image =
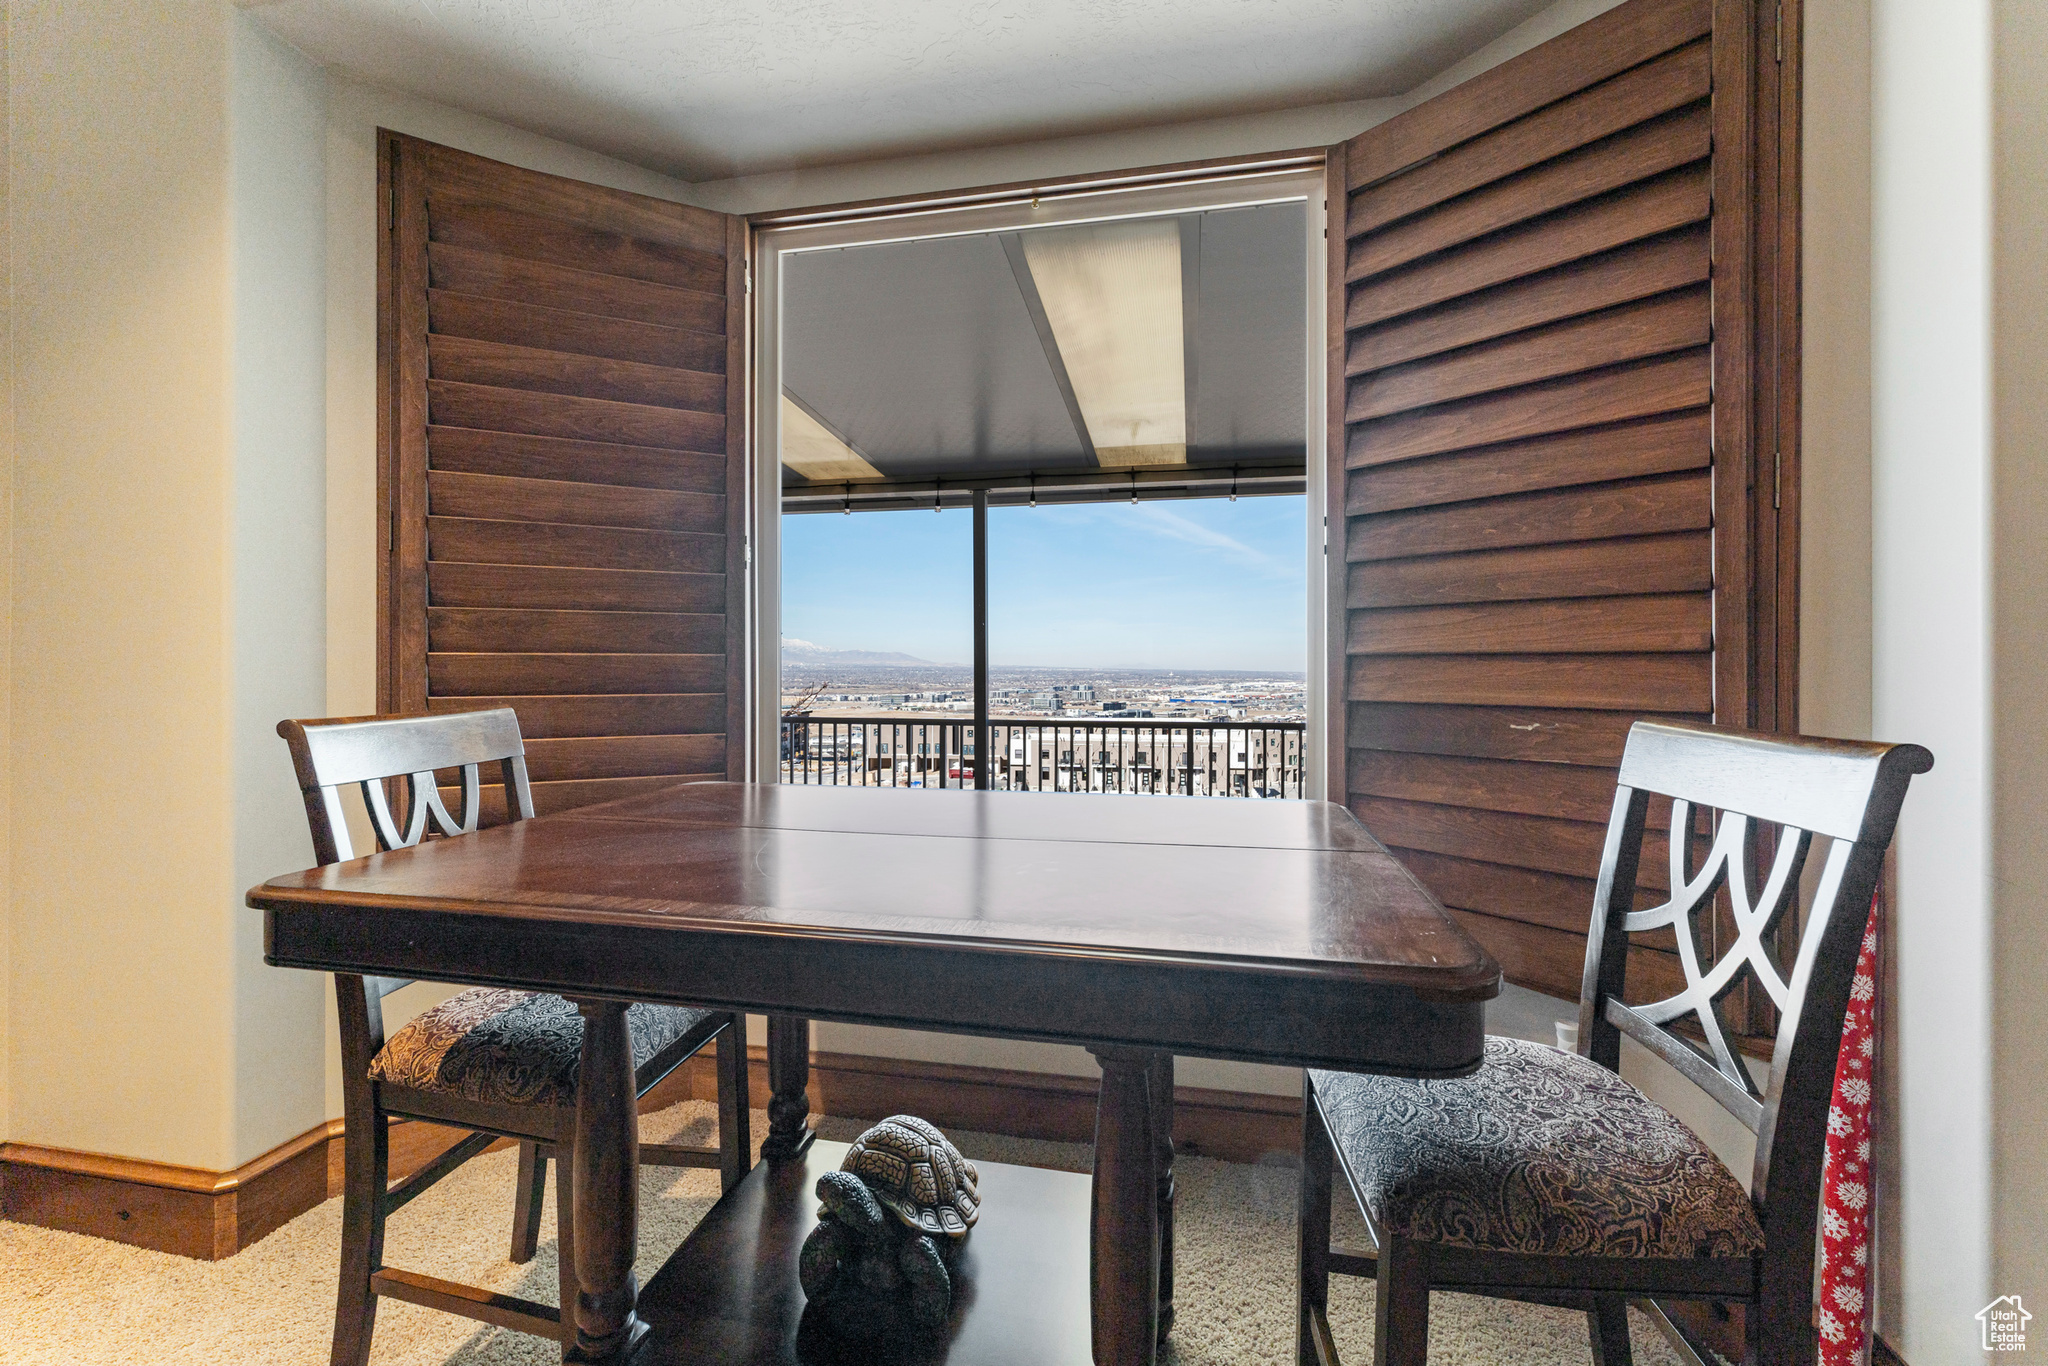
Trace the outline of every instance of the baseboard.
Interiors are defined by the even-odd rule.
[[[894,1113],[914,1113],[940,1126],[1067,1142],[1093,1142],[1098,1084],[1094,1078],[846,1054],[814,1052],[809,1089],[812,1112],[848,1118],[878,1119]],[[1177,1086],[1174,1130],[1177,1152],[1240,1162],[1255,1162],[1299,1153],[1301,1104],[1298,1097]],[[701,1054],[644,1099],[643,1106],[654,1109],[685,1098],[712,1099],[716,1095],[714,1060]],[[750,1049],[750,1090],[758,1106],[768,1095],[764,1050]]]
[[[229,1173],[17,1143],[0,1144],[0,1217],[204,1260],[228,1257],[340,1191],[343,1123],[337,1119],[315,1127]],[[909,1111],[945,1127],[1071,1142],[1092,1142],[1097,1082],[1089,1078],[831,1053],[815,1053],[809,1086],[813,1112],[863,1120]],[[1181,1153],[1250,1162],[1298,1152],[1300,1103],[1296,1098],[1182,1087],[1176,1090],[1175,1146]],[[393,1180],[415,1171],[465,1135],[459,1130],[417,1121],[394,1123],[389,1146]],[[715,1062],[707,1049],[641,1098],[643,1114],[689,1099],[716,1099]],[[764,1049],[750,1048],[750,1092],[757,1108],[769,1096]]]
[[[229,1172],[218,1172],[157,1162],[18,1143],[0,1144],[0,1217],[42,1227],[81,1233],[208,1261],[230,1256],[328,1198],[330,1147],[338,1148],[341,1121],[323,1123]]]

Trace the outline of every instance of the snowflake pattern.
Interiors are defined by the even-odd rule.
[[[1874,896],[1851,986],[1834,1081],[1833,1103],[1828,1116],[1823,1173],[1822,1210],[1821,1302],[1818,1307],[1819,1366],[1857,1366],[1867,1339],[1864,1313],[1868,1306],[1870,1184],[1872,1073],[1874,1057],[1874,1008],[1878,979],[1877,956],[1879,944],[1877,904]]]

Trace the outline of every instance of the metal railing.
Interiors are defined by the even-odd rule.
[[[1305,724],[1301,722],[1205,722],[1185,718],[1033,720],[991,719],[991,789],[1301,798],[1303,794]],[[909,717],[835,717],[798,714],[781,721],[780,776],[783,782],[814,785],[974,788],[977,756],[973,721]]]

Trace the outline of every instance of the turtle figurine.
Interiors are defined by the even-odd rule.
[[[821,1203],[819,1221],[799,1252],[799,1279],[810,1305],[838,1336],[861,1342],[942,1328],[951,1307],[952,1265],[979,1212],[978,1171],[937,1128],[915,1116],[897,1115],[883,1121],[857,1137],[839,1170],[821,1175],[815,1189]]]

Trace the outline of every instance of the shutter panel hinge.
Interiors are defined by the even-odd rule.
[[[745,265],[745,289],[747,294],[751,295],[754,291],[754,281],[751,261]]]
[[[1773,510],[1781,509],[1782,477],[1782,450],[1774,450]]]
[[[1783,44],[1783,6],[1781,2],[1776,6],[1774,26],[1775,58],[1776,63],[1782,64],[1784,59]]]

